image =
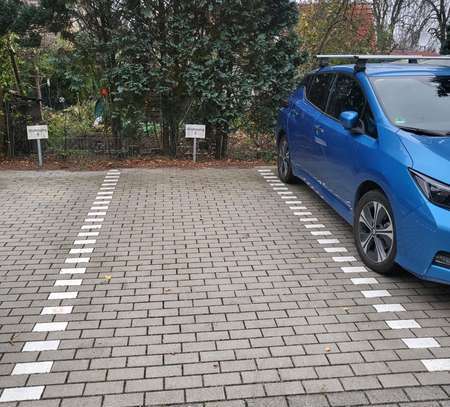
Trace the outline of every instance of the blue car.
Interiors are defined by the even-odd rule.
[[[364,263],[373,270],[385,274],[395,271],[398,265],[424,279],[450,284],[450,66],[439,66],[439,60],[432,65],[419,63],[415,57],[411,57],[409,63],[395,62],[368,63],[377,57],[353,56],[355,64],[332,66],[322,63],[320,68],[307,75],[280,111],[276,133],[278,154],[278,172],[282,181],[289,183],[298,178],[305,182],[353,227],[356,247]],[[323,56],[322,62],[337,56]]]

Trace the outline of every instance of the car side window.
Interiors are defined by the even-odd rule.
[[[338,75],[334,85],[327,110],[327,114],[337,119],[339,119],[340,114],[345,111],[354,111],[358,113],[361,122],[361,126],[366,133],[376,138],[376,126],[374,118],[361,87],[355,79],[348,75]]]
[[[310,102],[323,111],[325,111],[327,103],[330,90],[334,76],[334,74],[330,73],[324,73],[312,76],[307,87],[307,98]]]

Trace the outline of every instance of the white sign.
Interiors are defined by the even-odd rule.
[[[207,126],[203,125],[186,124],[186,138],[201,139],[205,139],[206,131],[206,127]]]
[[[48,126],[46,125],[37,125],[33,126],[27,126],[27,132],[28,140],[33,140],[48,139]]]

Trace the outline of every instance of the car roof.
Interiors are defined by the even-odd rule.
[[[427,75],[446,75],[450,76],[450,66],[435,64],[434,65],[428,64],[389,63],[388,63],[367,63],[364,71],[367,76],[372,77],[378,76]],[[323,67],[314,72],[341,72],[354,74],[355,70],[355,64],[349,65],[335,65]]]

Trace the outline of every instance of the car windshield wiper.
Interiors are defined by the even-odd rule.
[[[399,126],[400,129],[410,132],[420,135],[437,136],[435,137],[449,136],[450,132],[442,131],[437,131],[412,127],[403,126]]]

